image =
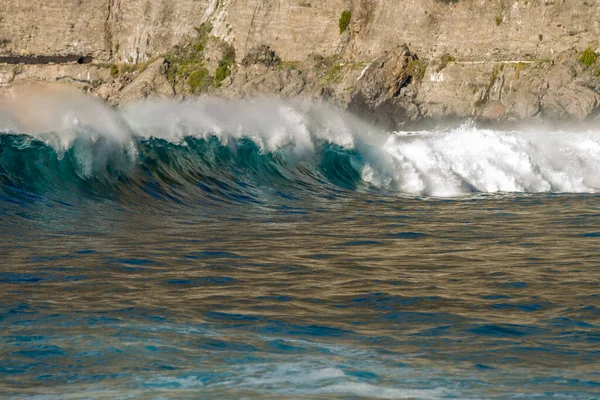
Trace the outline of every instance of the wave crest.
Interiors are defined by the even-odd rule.
[[[114,110],[84,96],[65,99],[58,97],[31,96],[15,98],[18,104],[0,102],[0,143],[0,184],[3,192],[13,195],[20,190],[38,193],[61,190],[89,193],[100,196],[116,196],[121,190],[170,198],[216,197],[228,201],[245,200],[258,201],[267,191],[294,193],[339,188],[364,191],[372,190],[430,196],[456,196],[476,192],[597,192],[600,188],[597,166],[600,162],[600,132],[590,130],[578,133],[561,131],[502,131],[478,128],[469,123],[454,129],[398,134],[386,133],[353,117],[325,105],[309,102],[285,102],[273,99],[263,99],[250,102],[206,98],[188,102],[160,101],[143,103],[121,110]],[[28,123],[27,115],[36,113],[41,108],[43,112],[36,114],[34,128]]]

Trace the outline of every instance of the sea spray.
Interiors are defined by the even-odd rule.
[[[327,186],[364,191],[374,190],[400,194],[451,197],[474,193],[519,192],[597,192],[600,188],[597,168],[600,163],[600,130],[584,130],[577,132],[538,130],[507,131],[479,128],[469,123],[450,129],[427,132],[386,133],[350,115],[320,103],[266,99],[244,101],[204,98],[182,102],[162,100],[144,102],[120,109],[113,109],[94,99],[75,93],[52,90],[39,93],[26,91],[2,103],[2,168],[6,180],[17,186],[23,185],[30,190],[39,190],[39,185],[28,186],[27,182],[43,181],[46,189],[62,185],[61,174],[70,174],[78,181],[101,182],[127,190],[125,182],[143,187],[150,184],[160,187],[187,186],[204,187],[206,179],[214,179],[244,194],[247,190],[262,191],[271,185],[284,185],[286,191],[317,191]],[[32,149],[33,142],[42,142],[49,150],[38,144]],[[17,154],[27,150],[27,157]]]

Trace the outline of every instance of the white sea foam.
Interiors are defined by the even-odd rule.
[[[466,125],[447,132],[436,132],[411,136],[391,137],[381,150],[393,160],[393,179],[389,188],[403,192],[436,196],[454,196],[473,191],[490,193],[499,192],[597,192],[600,188],[598,169],[600,165],[600,131],[571,132],[557,131],[513,131],[509,132],[488,130]]]
[[[274,364],[245,365],[236,367],[232,371],[235,377],[219,382],[217,386],[234,387],[259,392],[266,391],[284,396],[314,396],[318,395],[355,396],[383,399],[405,399],[409,398],[430,399],[439,399],[452,393],[450,389],[438,387],[434,388],[411,388],[410,385],[395,387],[387,383],[367,382],[362,381],[348,374],[338,367],[333,365],[325,365],[320,363],[305,361]],[[396,380],[402,377],[395,376]]]

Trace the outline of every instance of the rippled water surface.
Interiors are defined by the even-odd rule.
[[[147,135],[135,116],[114,117],[135,133],[112,138],[93,124],[83,127],[80,113],[70,128],[55,128],[49,135],[22,134],[16,116],[0,139],[0,396],[7,398],[265,398],[282,399],[378,398],[401,399],[595,399],[600,397],[600,203],[596,173],[600,160],[600,133],[586,132],[575,135],[485,131],[468,126],[454,130],[370,139],[361,125],[337,123],[339,134],[307,117],[270,105],[286,122],[257,123],[251,109],[239,133],[231,134],[235,121],[221,134],[217,122],[195,116],[211,129],[178,118],[170,125],[167,111],[156,118],[163,124]],[[328,115],[323,120],[334,121],[341,116]]]
[[[73,211],[40,206],[3,217],[1,234],[2,272],[0,377],[5,395],[38,394],[107,398],[131,396],[147,397],[263,397],[318,398],[357,396],[385,398],[545,398],[594,398],[600,394],[600,313],[598,292],[599,204],[597,196],[496,196],[449,201],[353,195],[332,199],[315,198],[297,201],[293,207],[214,209],[210,214],[194,209],[165,209],[142,213],[96,204]]]

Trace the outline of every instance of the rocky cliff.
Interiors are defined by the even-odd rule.
[[[264,95],[325,99],[390,129],[428,119],[468,117],[493,120],[520,120],[536,118],[591,120],[600,118],[600,0],[125,0],[50,0],[42,3],[29,0],[4,0],[0,6],[0,85],[7,86],[30,80],[63,81],[115,104],[156,96],[183,98],[198,95],[249,97]]]

